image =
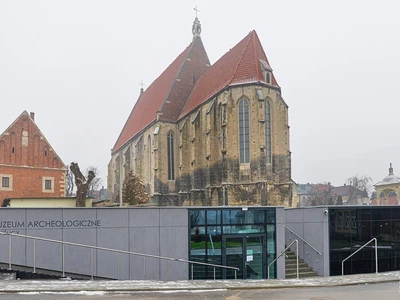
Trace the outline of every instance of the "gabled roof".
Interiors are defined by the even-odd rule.
[[[198,79],[182,112],[179,118],[183,117],[227,87],[233,85],[259,82],[266,83],[263,74],[262,67],[268,66],[270,71],[269,63],[256,32],[253,30],[242,40],[222,57]],[[272,77],[271,84],[279,88],[275,77],[271,73]]]
[[[356,195],[363,196],[365,192],[356,187],[355,187],[351,185],[345,185],[343,186],[335,187],[332,189],[332,193],[338,196],[345,196],[349,195],[356,196]]]
[[[14,126],[21,118],[26,117],[29,121],[37,130],[40,136],[47,145],[53,150],[54,156],[55,158],[56,156],[62,166],[62,168],[66,168],[66,167],[65,163],[61,160],[59,156],[54,149],[47,140],[30,115],[26,110],[22,112],[11,124],[0,136],[0,140],[4,137],[7,132],[11,131]]]
[[[200,37],[196,37],[192,42],[167,68],[139,97],[112,150],[114,152],[120,148],[142,130],[159,118],[160,120],[175,121],[179,115],[190,92],[194,84],[194,79],[198,78],[209,66],[209,60]]]

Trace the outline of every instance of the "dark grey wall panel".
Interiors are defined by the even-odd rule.
[[[186,208],[173,209],[165,208],[71,208],[45,209],[5,208],[0,210],[0,231],[9,232],[51,239],[133,252],[184,259],[188,259],[188,213]],[[95,276],[125,279],[188,279],[188,265],[181,263],[163,261],[157,258],[144,258],[139,256],[124,254],[119,255],[119,273],[118,269],[118,254],[101,250],[93,250],[93,271]],[[41,268],[62,271],[62,245],[45,241],[36,241],[36,268]],[[92,271],[92,254],[91,249],[65,245],[65,271],[90,275]],[[12,237],[12,264],[33,266],[33,241],[17,237]],[[5,250],[0,252],[0,262],[8,263],[9,236],[0,236],[0,247]]]

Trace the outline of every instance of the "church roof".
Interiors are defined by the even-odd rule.
[[[243,39],[216,62],[198,79],[182,112],[180,118],[185,116],[197,107],[214,96],[228,86],[248,83],[261,82],[265,83],[265,79],[261,67],[268,66],[268,71],[271,71],[268,60],[258,37],[257,33],[253,30]],[[279,87],[273,73],[272,76],[271,84]]]
[[[180,113],[185,101],[189,95],[194,83],[194,77],[199,77],[209,66],[209,60],[200,37],[196,37],[192,42],[143,93],[140,95],[113,148],[113,152],[117,150],[130,140],[134,136],[153,122],[158,118],[162,120],[172,121],[176,120]]]
[[[258,82],[266,83],[262,70],[272,71],[267,58],[255,31],[253,30],[248,35],[210,67],[210,63],[202,42],[200,36],[195,36],[192,42],[168,67],[139,97],[112,150],[113,153],[118,150],[144,129],[157,120],[175,122],[186,115],[230,85],[234,85]],[[271,85],[279,87],[271,72]]]

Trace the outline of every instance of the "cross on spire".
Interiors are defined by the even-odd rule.
[[[144,89],[144,84],[142,78],[139,84],[140,86],[141,84],[141,90],[140,88],[141,95],[143,93]]]
[[[196,19],[197,17],[197,13],[200,12],[197,7],[197,6],[194,8],[193,8],[196,12]]]

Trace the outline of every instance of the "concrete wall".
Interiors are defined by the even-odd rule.
[[[188,209],[164,208],[59,208],[55,209],[45,208],[36,209],[12,208],[2,208],[0,212],[0,231],[40,237],[115,249],[183,259],[188,259]],[[142,257],[125,254],[120,254],[120,279],[184,280],[188,278],[188,266],[184,263],[165,261],[153,258],[146,258],[146,263]],[[62,271],[62,245],[44,241],[36,241],[36,267]],[[91,249],[65,245],[65,272],[91,275]],[[118,278],[118,254],[99,250],[94,250],[94,275],[111,278]],[[33,266],[33,241],[17,237],[12,237],[12,264]],[[9,249],[9,236],[0,236],[0,249]],[[8,264],[8,251],[0,251],[0,261]]]
[[[327,207],[305,207],[303,208],[285,209],[285,220],[286,226],[290,228],[295,234],[286,229],[285,234],[285,242],[287,246],[296,238],[299,242],[299,257],[305,261],[311,267],[321,276],[329,276],[329,221],[328,214],[325,214],[325,211],[329,211]],[[308,245],[301,240],[296,234],[300,236],[320,252],[323,255],[320,255]],[[295,251],[295,245],[290,249]]]

